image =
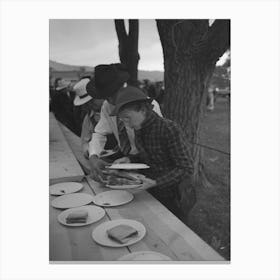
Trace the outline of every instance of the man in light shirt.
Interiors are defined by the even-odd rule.
[[[121,153],[119,157],[139,153],[135,145],[135,137],[134,130],[128,127],[124,127],[124,124],[118,120],[116,116],[109,116],[115,107],[116,97],[117,99],[118,90],[125,86],[129,78],[129,75],[125,68],[122,64],[118,63],[119,64],[100,65],[96,66],[94,78],[88,83],[86,88],[88,93],[93,97],[97,99],[105,99],[100,112],[100,119],[96,126],[90,142],[88,144],[88,152],[92,175],[93,179],[99,181],[103,176],[102,171],[108,163],[100,158],[102,152],[106,143],[107,138],[106,136],[113,133],[116,139]],[[154,106],[153,110],[159,115],[162,116],[159,105],[154,99],[152,103]]]

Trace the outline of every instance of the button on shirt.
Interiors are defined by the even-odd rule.
[[[143,123],[141,129],[135,131],[135,139],[136,145],[139,151],[139,155],[130,156],[132,162],[143,162],[149,165],[151,167],[144,172],[146,176],[157,181],[157,189],[164,189],[173,188],[176,184],[176,186],[187,176],[193,174],[193,162],[189,147],[181,129],[176,123],[170,120],[163,118],[152,112]]]
[[[94,155],[99,155],[104,149],[107,140],[106,135],[113,133],[118,143],[119,147],[121,146],[120,143],[119,135],[118,131],[117,120],[115,116],[110,116],[114,106],[110,104],[106,99],[102,106],[100,114],[100,119],[95,127],[95,131],[92,135],[91,140],[89,143],[89,156]],[[130,143],[131,149],[129,153],[132,154],[137,154],[138,151],[135,145],[135,137],[134,130],[126,127],[128,138]],[[154,99],[152,103],[154,106],[153,110],[160,116],[162,116],[159,105]]]

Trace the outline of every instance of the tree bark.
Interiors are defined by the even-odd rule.
[[[157,26],[163,50],[164,58],[164,71],[165,93],[163,102],[164,106],[164,115],[180,124],[184,131],[191,148],[194,162],[194,181],[201,181],[202,172],[202,165],[201,152],[199,146],[195,145],[198,141],[199,137],[200,121],[205,101],[207,88],[215,67],[216,62],[229,46],[229,26],[228,21],[215,23],[210,28],[207,20],[157,20]]]
[[[125,29],[125,25],[124,20],[115,20],[115,27],[119,43],[119,54],[120,60],[122,64],[126,65],[127,68],[130,75],[130,79],[128,80],[128,84],[133,85],[138,85],[138,64],[140,57],[139,58],[138,48],[139,26],[139,20],[129,20],[129,32],[127,33]]]

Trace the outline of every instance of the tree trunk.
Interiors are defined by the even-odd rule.
[[[194,164],[194,181],[201,181],[203,176],[202,169],[202,160],[200,147],[194,144],[199,143],[199,132],[201,115],[205,102],[208,85],[214,70],[216,62],[226,49],[218,52],[216,47],[209,48],[208,45],[210,36],[212,41],[214,35],[209,35],[209,26],[207,20],[157,20],[157,25],[163,49],[164,59],[164,71],[165,93],[163,102],[164,106],[164,115],[180,124],[184,131],[191,148]],[[208,49],[211,49],[211,54],[206,53]],[[212,55],[216,49],[216,56]],[[214,42],[219,45],[217,41]]]
[[[138,44],[139,28],[139,24],[138,20],[129,20],[129,31],[127,35],[125,28],[124,20],[115,20],[115,26],[119,42],[119,54],[120,60],[122,64],[126,65],[127,68],[130,75],[130,79],[128,80],[128,84],[133,85],[138,85],[138,63],[140,58],[138,52]]]
[[[164,77],[166,94],[164,98],[164,115],[180,124],[183,129],[190,144],[194,161],[195,178],[197,181],[201,170],[200,166],[201,158],[201,154],[200,147],[194,144],[199,142],[199,135],[200,121],[203,109],[203,105],[205,105],[206,92],[208,85],[208,83],[213,73],[214,67],[205,69],[202,69],[201,65],[192,61],[187,61],[183,64],[178,66],[171,57],[165,60],[165,73]]]

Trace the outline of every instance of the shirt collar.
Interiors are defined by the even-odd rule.
[[[148,127],[155,121],[156,121],[157,117],[157,114],[153,111],[149,113],[148,114],[145,120],[144,121],[141,126],[141,129]]]

